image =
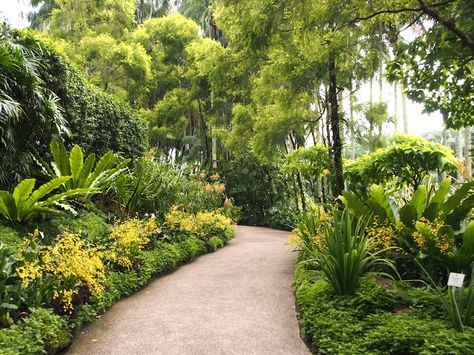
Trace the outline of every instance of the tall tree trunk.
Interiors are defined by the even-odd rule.
[[[350,125],[351,145],[351,159],[354,160],[355,158],[355,132],[354,111],[354,97],[352,85],[352,81],[351,83],[350,94],[349,98],[350,120]]]
[[[403,125],[403,133],[406,135],[410,134],[409,133],[408,123],[407,104],[407,100],[406,95],[404,91],[404,86],[402,85],[400,85],[400,89],[402,101],[402,105]]]
[[[394,95],[394,134],[397,134],[398,128],[398,87],[397,83],[394,83],[393,87]]]
[[[381,60],[379,72],[379,103],[382,103],[383,101],[383,60]]]
[[[202,106],[200,99],[198,99],[198,104],[201,122],[201,127],[203,132],[203,136],[205,144],[205,155],[204,164],[208,163],[209,161],[209,153],[210,153],[208,141],[207,132],[207,126],[205,121],[204,118]]]
[[[463,151],[462,134],[462,130],[460,129],[456,131],[456,157],[461,160],[463,159]]]
[[[472,173],[472,156],[471,152],[472,134],[472,127],[466,127],[464,130],[465,135],[464,136],[464,145],[465,149],[464,154],[464,160],[467,170],[467,174],[469,178],[471,177]]]
[[[212,165],[213,169],[217,169],[217,136],[215,130],[215,128],[211,128],[212,149]]]
[[[332,192],[334,197],[336,198],[341,195],[344,188],[344,184],[342,162],[342,143],[340,133],[340,125],[338,105],[337,75],[335,58],[332,56],[329,60],[329,94],[328,96],[330,108],[330,118],[329,116],[332,136],[332,143],[331,147],[333,158],[333,171]]]
[[[369,102],[372,107],[373,101],[373,75],[370,80],[369,93]]]

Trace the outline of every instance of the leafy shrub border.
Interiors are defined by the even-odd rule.
[[[319,271],[306,269],[304,261],[308,258],[300,252],[295,273],[295,298],[301,336],[313,353],[318,354],[464,354],[474,354],[474,328],[469,328],[463,333],[456,331],[444,316],[441,305],[433,294],[420,288],[415,288],[404,282],[387,285],[379,284],[376,274],[368,274],[364,276],[359,287],[354,296],[337,296]]]
[[[68,347],[71,343],[74,333],[86,324],[95,320],[97,316],[104,313],[117,301],[132,294],[145,286],[154,279],[175,270],[184,264],[192,261],[201,255],[212,252],[226,245],[229,240],[235,235],[233,227],[228,227],[221,236],[212,236],[207,243],[195,237],[189,237],[175,243],[161,243],[154,250],[142,252],[144,262],[139,274],[135,272],[112,272],[107,275],[107,292],[104,298],[100,299],[93,298],[87,303],[80,306],[76,318],[71,319],[67,316],[61,317],[53,314],[51,310],[43,309],[33,309],[31,315],[10,328],[0,330],[0,346],[3,355],[32,354],[54,354]]]

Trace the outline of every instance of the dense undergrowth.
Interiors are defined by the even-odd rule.
[[[36,253],[40,255],[35,261],[21,262],[21,258],[33,251],[30,243],[25,250],[25,241],[16,230],[2,223],[2,235],[10,235],[9,248],[17,248],[16,261],[21,281],[26,283],[16,288],[24,302],[33,293],[33,297],[40,297],[39,303],[32,306],[32,300],[20,307],[24,311],[15,313],[14,326],[0,330],[0,345],[3,354],[31,354],[54,353],[70,344],[73,333],[87,323],[93,321],[117,301],[131,294],[145,285],[153,278],[171,271],[205,253],[212,252],[224,246],[234,234],[228,218],[213,213],[187,214],[176,210],[167,216],[166,222],[158,226],[153,218],[148,220],[148,227],[139,219],[131,219],[111,225],[106,222],[104,214],[99,212],[87,212],[74,219],[68,217],[60,219],[72,231],[62,235],[48,247],[44,246]],[[50,231],[66,228],[62,223],[60,227],[50,225]],[[14,281],[9,279],[9,291],[13,292]],[[72,232],[83,237],[71,240]],[[98,245],[107,246],[107,250],[96,250]],[[194,221],[192,226],[182,227],[189,221]],[[100,267],[94,269],[94,263],[98,263]],[[87,256],[89,260],[78,260]],[[44,264],[46,257],[50,265]],[[145,232],[151,225],[150,233]],[[9,276],[13,279],[17,279],[14,275]],[[54,254],[58,247],[60,252]],[[50,244],[43,241],[42,245]]]
[[[354,296],[337,295],[319,271],[308,269],[305,265],[306,257],[300,254],[300,260],[295,276],[296,300],[303,338],[311,344],[315,353],[322,354],[470,354],[474,352],[474,329],[471,328],[462,333],[456,331],[445,314],[442,304],[436,296],[425,288],[416,287],[404,282],[397,282],[381,277],[374,273],[369,273],[363,276]]]

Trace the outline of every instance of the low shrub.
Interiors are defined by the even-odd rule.
[[[0,330],[0,347],[2,354],[30,354],[55,353],[69,344],[72,337],[71,333],[80,328],[86,323],[93,321],[117,301],[130,295],[147,284],[152,278],[166,273],[206,252],[222,247],[233,236],[233,230],[230,226],[217,236],[202,239],[195,236],[184,235],[171,244],[156,238],[152,244],[149,239],[155,237],[158,229],[154,219],[142,220],[135,218],[115,223],[109,243],[119,243],[115,246],[107,245],[105,252],[90,245],[87,240],[80,239],[78,235],[67,232],[56,238],[56,242],[48,246],[38,244],[39,232],[19,246],[19,268],[18,288],[21,280],[26,286],[23,290],[23,299],[28,306],[51,307],[55,309],[35,308],[26,309],[30,315],[9,328]],[[133,249],[128,260],[139,260],[139,268],[105,268],[99,267],[100,257],[105,259],[109,251],[128,253]],[[84,292],[84,285],[90,292],[86,298],[78,299],[73,296],[79,291]],[[55,298],[60,308],[55,307]],[[54,315],[53,310],[63,315]],[[34,301],[33,297],[38,297],[39,301]],[[32,291],[29,297],[27,291]]]
[[[53,354],[69,345],[72,337],[66,319],[54,314],[51,310],[39,308],[37,309],[31,309],[31,314],[17,324],[8,329],[0,330],[0,347],[2,354],[6,355],[29,354]]]
[[[90,245],[75,234],[65,232],[57,237],[54,244],[50,246],[42,246],[38,240],[40,235],[38,231],[26,239],[20,248],[17,257],[19,264],[16,270],[24,289],[31,289],[35,291],[45,285],[49,286],[44,291],[45,300],[41,300],[46,305],[53,305],[59,313],[73,313],[76,303],[82,303],[84,298],[88,298],[90,294],[98,296],[104,294],[105,268],[103,262],[103,252],[96,247]]]
[[[195,236],[202,240],[207,241],[213,236],[219,236],[225,239],[229,232],[227,232],[231,227],[231,219],[215,211],[191,213],[185,211],[177,206],[174,206],[170,212],[165,217],[165,227],[171,235],[186,235]]]
[[[314,352],[320,354],[471,354],[474,350],[474,328],[467,328],[463,334],[454,330],[444,314],[439,300],[425,288],[415,287],[407,282],[389,280],[371,272],[361,277],[360,285],[352,296],[339,296],[325,279],[322,272],[309,269],[304,262],[307,256],[300,252],[300,260],[295,276],[296,300],[303,336],[314,348]]]

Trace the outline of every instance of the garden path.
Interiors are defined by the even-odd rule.
[[[67,354],[181,354],[259,354],[310,354],[299,335],[292,285],[295,259],[295,253],[289,252],[286,243],[288,233],[265,228],[238,226],[236,236],[226,247],[216,252],[202,256],[192,263],[181,267],[175,272],[154,281],[141,291],[132,296],[117,303],[102,317],[79,333]]]

